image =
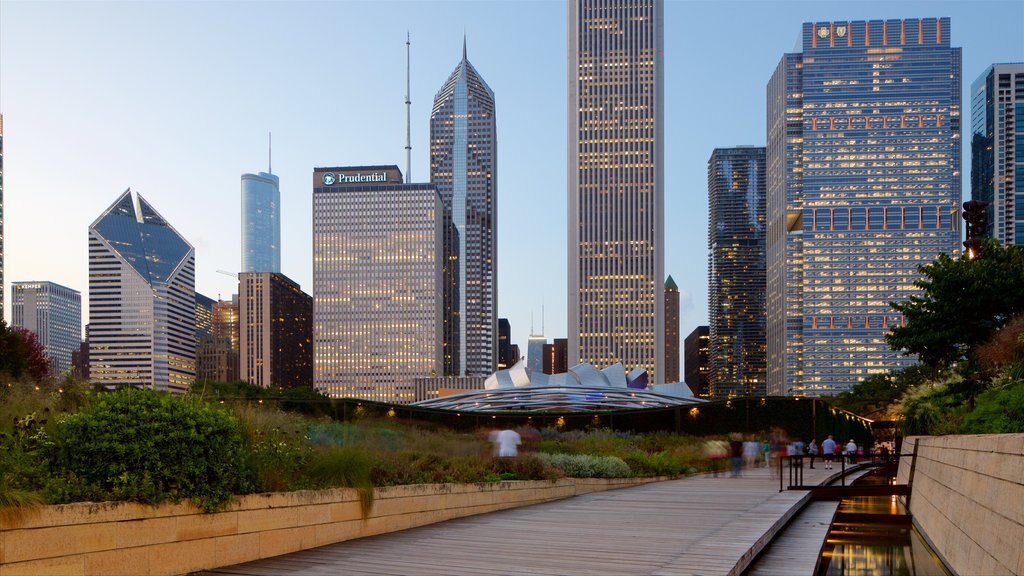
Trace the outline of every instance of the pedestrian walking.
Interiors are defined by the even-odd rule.
[[[819,448],[814,438],[812,438],[808,446],[808,452],[810,464],[809,468],[814,470],[814,462],[819,452]]]
[[[836,449],[836,443],[833,439],[832,435],[828,435],[821,445],[821,449],[825,465],[825,469],[829,470],[833,468],[834,457]]]

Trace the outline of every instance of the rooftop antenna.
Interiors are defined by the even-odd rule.
[[[407,158],[406,167],[406,182],[411,182],[411,110],[410,87],[410,34],[407,30],[407,88],[405,100],[405,104],[407,109],[407,137],[405,149]]]
[[[545,329],[545,307],[543,301],[542,302],[542,334],[546,334]]]
[[[272,175],[272,133],[268,130],[268,173]]]

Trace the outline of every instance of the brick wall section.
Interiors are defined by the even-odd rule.
[[[1024,574],[1024,441],[1024,434],[1000,434],[907,438],[903,445],[903,453],[912,453],[916,440],[918,448],[910,504],[910,510],[919,529],[952,569],[960,574]],[[904,484],[909,478],[910,458],[902,458],[897,481]]]
[[[265,494],[245,496],[224,511],[206,515],[188,503],[151,506],[129,503],[87,503],[41,507],[18,517],[0,516],[0,573],[4,576],[37,575],[137,575],[179,574],[225,566],[349,540],[487,512],[550,501],[590,492],[641,484],[662,479],[514,481],[496,483],[395,486],[375,489],[375,501],[367,518],[363,518],[356,490],[342,489]]]

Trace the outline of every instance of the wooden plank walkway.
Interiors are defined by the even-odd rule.
[[[811,497],[808,491],[778,491],[778,483],[765,468],[746,469],[740,478],[704,475],[580,496],[564,500],[459,519],[423,527],[336,544],[205,572],[209,576],[351,575],[356,576],[406,575],[430,575],[473,576],[482,574],[595,575],[623,576],[634,575],[676,576],[698,574],[740,574]],[[818,484],[834,472],[818,469],[805,471],[805,484]]]
[[[748,576],[791,576],[799,574],[814,574],[832,519],[839,505],[839,501],[820,501],[810,503],[786,529],[783,535],[773,542],[748,572]]]

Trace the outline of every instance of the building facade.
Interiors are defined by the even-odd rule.
[[[313,190],[314,384],[321,392],[336,397],[363,398],[387,402],[405,403],[412,402],[414,378],[443,376],[443,296],[442,281],[444,229],[448,216],[433,184],[404,184],[398,166],[368,166],[362,167],[315,168]]]
[[[258,174],[242,174],[241,179],[242,212],[242,272],[280,272],[280,250],[281,246],[280,215],[281,208],[279,182],[278,176],[270,173],[259,172]]]
[[[569,369],[568,360],[568,340],[564,338],[554,338],[551,344],[545,344],[543,348],[544,359],[543,363],[542,372],[549,375],[566,373]]]
[[[195,326],[196,310],[193,248],[146,200],[128,189],[89,226],[89,353],[91,382],[110,388],[132,386],[182,393],[189,389],[195,378]]]
[[[78,351],[81,343],[81,296],[79,292],[52,282],[14,282],[11,287],[12,327],[22,327],[35,333],[44,349],[51,366],[51,373],[59,375],[72,366],[72,354]]]
[[[684,339],[684,381],[690,388],[695,396],[703,398],[709,397],[708,377],[710,348],[710,326],[698,326]]]
[[[313,299],[301,290],[299,285],[282,274],[269,272],[239,273],[240,363],[240,379],[262,388],[313,387],[313,355],[312,332]]]
[[[435,97],[430,121],[430,151],[431,179],[452,218],[451,250],[445,259],[454,263],[452,281],[456,290],[451,296],[452,317],[446,335],[452,355],[452,375],[489,375],[495,371],[497,364],[497,207],[496,170],[497,150],[494,94],[467,58],[464,43],[462,59]]]
[[[767,86],[768,241],[768,393],[775,395],[832,395],[846,391],[865,377],[914,364],[915,359],[890,350],[884,338],[890,327],[904,322],[888,305],[917,294],[918,266],[933,261],[939,253],[960,254],[961,140],[961,50],[950,46],[950,19],[918,19],[804,23],[801,53],[784,55]]]
[[[195,293],[195,317],[196,339],[197,341],[203,337],[212,335],[213,329],[213,308],[216,302],[215,300],[199,293]]]
[[[568,136],[568,317],[569,363],[589,362],[600,368],[620,362],[628,369],[645,368],[655,383],[664,382],[663,284],[664,280],[664,87],[663,79],[664,7],[660,0],[568,0]]]
[[[542,372],[544,361],[544,347],[549,344],[546,336],[531,333],[528,337],[527,352],[527,369],[533,372]]]
[[[498,369],[506,369],[515,364],[518,360],[518,346],[511,343],[511,330],[509,321],[505,318],[498,318]],[[515,354],[512,353],[515,349]]]
[[[973,84],[971,91],[971,155],[971,183],[972,199],[987,202],[985,238],[994,238],[1004,245],[1024,245],[1024,63],[992,64]]]
[[[708,279],[710,353],[708,379],[709,395],[714,398],[750,395],[764,395],[766,391],[766,330],[765,309],[766,287],[766,152],[764,147],[715,148],[708,162],[708,188],[709,210],[708,247],[709,252]]]
[[[239,351],[240,345],[239,299],[236,293],[229,301],[220,300],[213,304],[212,325],[211,335],[201,337],[197,346],[197,379],[221,382],[232,382],[240,379]]]
[[[665,325],[664,329],[665,337],[665,383],[675,383],[680,381],[680,342],[679,289],[670,274],[664,286],[664,293]]]
[[[3,117],[0,113],[0,318],[3,318],[4,306],[4,260],[3,256],[4,250],[3,217]]]

